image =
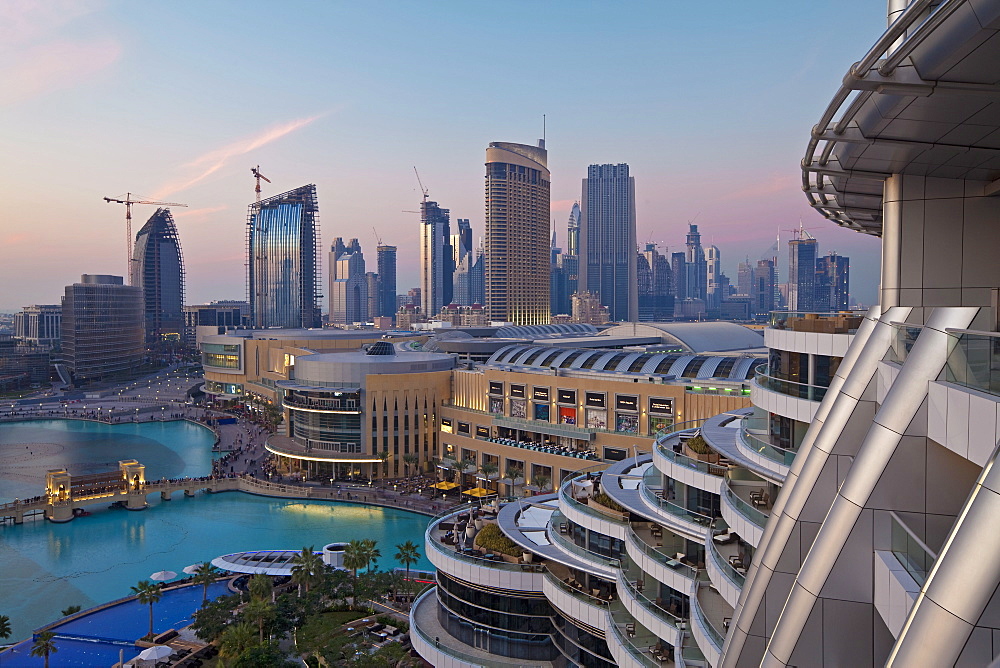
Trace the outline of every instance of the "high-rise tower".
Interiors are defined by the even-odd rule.
[[[840,255],[835,252],[831,253],[816,260],[816,274],[815,307],[817,311],[827,312],[843,311],[849,309],[849,258]]]
[[[485,294],[488,317],[492,320],[506,321],[521,325],[546,324],[550,321],[549,287],[550,275],[550,174],[543,140],[536,146],[502,142],[490,143],[486,153],[486,169],[485,198],[486,204],[485,257]]]
[[[252,326],[259,328],[278,327],[284,328],[317,327],[321,326],[318,302],[319,281],[318,206],[315,184],[310,184],[250,205],[247,230],[247,277]]]
[[[144,307],[143,292],[138,286],[126,286],[121,276],[84,274],[79,282],[66,287],[62,303],[61,341],[64,361],[76,381],[87,381],[116,377],[126,377],[136,372],[142,362],[144,349],[143,311]]]
[[[147,346],[157,346],[168,340],[180,342],[184,331],[184,286],[185,276],[183,258],[178,233],[169,209],[158,208],[136,235],[133,255],[131,285],[141,288],[144,302],[145,338]]]
[[[818,254],[818,241],[807,231],[801,228],[789,243],[788,298],[788,310],[793,311],[811,311],[815,309],[816,267],[816,261]]]
[[[701,243],[701,237],[697,225],[689,223],[689,232],[686,237],[685,276],[685,298],[707,300],[707,266],[705,253]]]
[[[425,198],[421,203],[420,242],[420,283],[422,299],[421,307],[423,313],[436,315],[443,306],[451,302],[453,288],[452,281],[450,241],[450,219],[449,210],[441,208],[438,204]]]
[[[377,265],[379,297],[378,302],[378,315],[385,317],[394,317],[396,310],[396,296],[397,292],[396,279],[396,260],[397,246],[379,245],[377,249]]]
[[[366,278],[366,266],[361,246],[357,239],[351,239],[346,246],[338,236],[331,245],[330,260],[330,323],[347,325],[368,320],[368,282]]]
[[[638,299],[636,265],[636,229],[634,183],[627,164],[589,165],[587,178],[583,179],[583,190],[580,231],[580,283],[582,288],[599,297],[603,306],[608,306],[610,319],[614,321],[636,321],[638,317]]]

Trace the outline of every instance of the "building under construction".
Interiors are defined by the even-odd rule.
[[[250,205],[247,226],[247,282],[252,326],[258,328],[312,328],[321,326],[321,312],[319,306],[319,275],[320,271],[318,203],[315,184],[310,184]]]
[[[177,229],[169,209],[159,207],[136,235],[133,253],[131,284],[142,290],[144,303],[145,337],[147,348],[158,349],[171,345],[179,345],[183,337],[184,327],[184,300],[185,272],[182,252]]]

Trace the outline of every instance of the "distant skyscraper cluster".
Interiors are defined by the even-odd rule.
[[[847,310],[849,306],[849,259],[834,252],[824,256],[819,256],[819,243],[807,230],[800,229],[789,243],[789,272],[787,288],[788,300],[788,311],[803,311],[826,312]]]

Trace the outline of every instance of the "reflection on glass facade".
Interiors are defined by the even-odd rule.
[[[133,255],[131,284],[143,290],[146,343],[151,346],[167,340],[179,341],[184,331],[184,264],[178,234],[169,209],[159,208],[149,219],[136,236]]]
[[[321,326],[317,291],[319,283],[318,243],[318,206],[315,185],[311,184],[251,205],[249,209],[247,238],[248,252],[248,284],[252,326],[260,328],[276,327],[289,328]]]

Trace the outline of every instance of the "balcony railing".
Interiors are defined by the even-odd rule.
[[[904,363],[913,347],[922,329],[922,325],[915,325],[894,322],[891,326],[893,331],[892,336],[892,344],[884,359],[900,364]]]
[[[630,596],[636,600],[645,608],[659,618],[663,622],[677,629],[679,625],[683,622],[682,618],[672,613],[653,600],[646,596],[640,591],[638,582],[634,582],[623,574],[619,579],[619,583],[624,585],[627,589]]]
[[[755,382],[761,387],[781,394],[811,401],[821,401],[824,397],[829,388],[822,386],[811,385],[778,378],[768,375],[768,368],[766,364],[761,364],[755,368]]]
[[[587,561],[609,566],[613,568],[619,568],[621,563],[619,559],[598,553],[578,545],[567,534],[563,534],[560,529],[560,525],[565,525],[569,531],[569,521],[558,511],[554,511],[551,516],[548,531],[549,536],[553,543],[582,558]]]
[[[895,557],[917,584],[922,587],[925,583],[929,572],[938,557],[910,530],[896,513],[890,511],[891,523],[891,550]]]
[[[326,413],[345,414],[361,414],[361,410],[356,405],[348,407],[345,403],[336,402],[306,401],[298,400],[292,397],[284,397],[282,401],[284,406],[294,409],[302,409]]]
[[[691,601],[691,612],[692,622],[696,624],[707,632],[711,640],[718,650],[721,650],[725,640],[725,634],[716,629],[702,609],[699,597],[701,587],[699,587]]]
[[[793,450],[787,450],[774,445],[751,433],[750,434],[752,416],[742,418],[739,432],[740,438],[748,449],[753,451],[770,460],[789,468],[793,462],[797,452]]]
[[[947,381],[1000,396],[1000,332],[956,331],[948,332],[954,340],[954,345],[947,362],[942,378]]]
[[[678,465],[695,470],[708,475],[723,476],[728,469],[728,467],[699,460],[676,452],[662,441],[658,441],[656,446],[657,450],[662,456]]]
[[[625,517],[623,513],[601,506],[584,503],[574,498],[570,491],[573,482],[585,477],[584,476],[571,476],[566,479],[560,487],[559,492],[561,501],[586,514],[601,520],[610,521],[618,523],[625,523]]]
[[[676,554],[671,554],[665,553],[655,547],[647,544],[635,531],[630,524],[627,533],[629,540],[635,544],[644,554],[655,561],[664,565],[670,568],[681,575],[690,579],[694,579],[696,575],[696,569],[688,565],[676,560]],[[671,565],[679,563],[679,565]]]
[[[776,329],[786,329],[794,331],[826,333],[840,333],[855,334],[864,316],[865,311],[847,311],[822,313],[798,311],[771,311],[769,321],[769,327]]]
[[[731,485],[733,480],[728,472],[725,477],[724,493],[736,508],[738,512],[749,520],[754,524],[763,529],[769,519],[769,515],[763,512],[739,496],[733,489]],[[766,484],[759,485],[762,489],[766,488]]]
[[[732,566],[726,558],[719,552],[715,540],[709,531],[709,537],[707,541],[712,560],[723,573],[728,578],[738,587],[742,589],[745,584],[746,576]]]
[[[660,644],[660,639],[636,623],[635,619],[624,609],[616,610],[613,604],[609,611],[609,628],[620,646],[624,648],[635,661],[647,668],[663,668],[664,663],[651,656],[650,648]],[[633,631],[627,631],[631,627]]]
[[[574,587],[562,580],[549,569],[545,569],[545,576],[551,583],[580,601],[593,606],[603,607],[609,605],[609,600],[601,598],[593,595],[588,591]]]
[[[662,489],[651,487],[644,483],[640,486],[645,499],[654,506],[665,512],[675,516],[685,521],[703,526],[708,526],[712,521],[710,517],[689,510],[660,496]]]

